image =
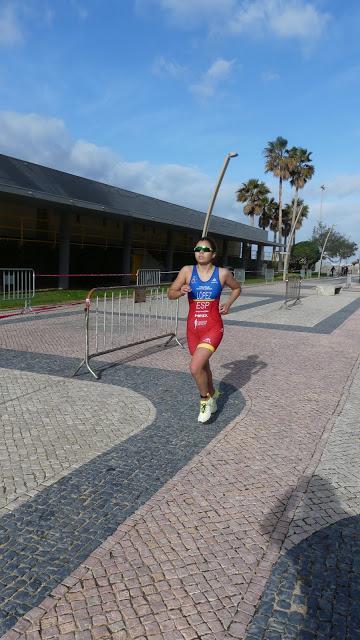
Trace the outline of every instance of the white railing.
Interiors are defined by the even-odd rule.
[[[245,269],[241,268],[235,268],[234,271],[234,278],[239,282],[244,285],[246,276],[245,273]]]
[[[301,277],[293,277],[295,278],[290,278],[286,280],[285,300],[282,306],[288,307],[289,303],[292,303],[291,307],[300,301],[301,293],[301,285],[302,281]]]
[[[161,280],[161,273],[160,269],[139,269],[136,273],[136,284],[139,285],[146,286],[159,285]]]
[[[24,309],[30,308],[30,302],[35,294],[35,272],[33,269],[23,268],[0,268],[0,295],[3,300],[17,300],[24,301]]]

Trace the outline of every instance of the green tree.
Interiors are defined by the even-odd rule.
[[[299,191],[300,189],[304,188],[305,184],[313,177],[315,170],[314,166],[311,163],[311,157],[312,153],[301,147],[292,147],[288,152],[289,175],[290,173],[289,181],[291,185],[295,190],[295,196],[294,201],[297,202]]]
[[[311,152],[308,152],[305,148],[299,147],[292,147],[288,152],[288,157],[289,179],[291,185],[295,190],[295,196],[292,201],[292,209],[289,223],[290,227],[289,234],[295,225],[299,223],[301,215],[303,217],[304,203],[299,216],[298,215],[300,205],[299,202],[299,192],[312,177],[315,171],[314,167],[311,163]],[[285,257],[284,272],[283,277],[286,278],[289,261],[289,253],[285,253]]]
[[[294,235],[293,236],[293,244],[295,244],[295,237],[296,231],[300,230],[305,219],[307,219],[309,214],[309,206],[306,204],[304,202],[300,197],[298,200],[297,206],[298,210],[301,206],[301,212],[297,222],[295,225]],[[292,207],[293,205],[293,200],[292,202]]]
[[[290,204],[286,204],[283,209],[282,222],[282,235],[285,241],[284,243],[285,245],[285,251],[287,244],[287,240],[291,230],[292,209]]]
[[[271,198],[267,198],[265,204],[264,202],[264,207],[259,217],[258,223],[260,228],[264,229],[271,227],[274,217],[278,215],[278,204],[272,196]]]
[[[355,242],[353,242],[348,238],[339,233],[334,232],[332,236],[330,235],[329,241],[326,248],[326,253],[329,258],[336,259],[340,262],[349,258],[357,252],[358,246]]]
[[[265,165],[265,171],[273,173],[273,175],[279,178],[278,203],[279,203],[278,220],[278,226],[279,242],[281,242],[282,220],[282,204],[283,182],[284,180],[288,180],[290,176],[290,169],[287,145],[288,143],[286,139],[279,136],[274,140],[268,143],[264,150],[264,155],[266,160]]]
[[[309,207],[300,197],[295,204],[295,198],[293,198],[290,204],[286,204],[283,210],[283,216],[285,219],[285,223],[283,223],[283,236],[287,239],[290,233],[293,223],[295,226],[293,234],[292,244],[295,244],[295,232],[301,228],[304,220],[308,217],[309,211]],[[293,220],[293,216],[294,208],[298,213],[300,210],[300,214],[295,224],[296,217]],[[286,249],[287,242],[284,248]]]
[[[237,201],[244,203],[243,211],[245,215],[250,216],[251,224],[254,225],[254,216],[259,215],[260,216],[266,204],[268,195],[271,192],[264,182],[255,179],[251,179],[247,182],[242,184],[240,188],[236,191],[237,197]]]
[[[348,259],[358,251],[358,245],[342,234],[327,226],[320,221],[317,226],[315,226],[313,230],[312,239],[318,246],[321,252],[323,252],[325,243],[326,242],[324,257],[329,259],[341,261],[343,259]]]
[[[315,241],[303,241],[296,244],[292,247],[290,262],[290,266],[295,270],[299,270],[304,267],[307,268],[312,268],[319,259],[320,257],[320,251],[318,246]]]
[[[313,229],[312,236],[312,240],[318,244],[320,250],[322,250],[324,246],[327,237],[330,231],[329,240],[331,235],[336,232],[332,228],[326,225],[322,222],[319,222]]]

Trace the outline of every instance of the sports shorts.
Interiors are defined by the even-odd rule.
[[[200,347],[207,349],[212,352],[216,350],[220,344],[223,337],[223,328],[222,323],[217,323],[217,326],[200,328],[187,327],[187,337],[188,347],[191,355],[193,355],[196,349]]]

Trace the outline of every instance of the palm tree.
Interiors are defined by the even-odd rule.
[[[299,192],[312,177],[315,171],[314,167],[311,163],[311,152],[309,152],[305,149],[300,147],[293,147],[288,151],[289,171],[289,177],[291,186],[295,188],[295,196],[292,202],[291,228],[295,223],[299,208]],[[289,255],[288,252],[285,256],[284,272],[283,277],[286,278],[289,261]],[[303,215],[304,203],[301,211],[300,216],[306,217]],[[300,222],[297,219],[297,224]]]
[[[298,198],[297,204],[297,208],[298,210],[301,206],[301,212],[297,222],[295,226],[295,228],[293,236],[293,246],[295,243],[295,239],[296,231],[300,229],[302,226],[303,221],[307,218],[308,218],[309,210],[309,206],[306,204],[304,202],[301,198]],[[291,204],[292,209],[294,206],[294,199]]]
[[[266,198],[263,209],[259,217],[259,222],[258,220],[259,227],[263,229],[269,228],[274,219],[274,215],[278,213],[278,204],[273,197],[269,198]]]
[[[313,176],[315,171],[314,167],[311,163],[311,152],[309,152],[305,149],[300,147],[292,147],[288,153],[290,169],[290,185],[295,188],[295,197],[294,199],[295,203],[294,207],[295,214],[294,219],[296,214],[299,189],[302,189],[305,185]]]
[[[288,180],[290,176],[289,171],[289,162],[287,145],[288,143],[286,139],[279,136],[273,141],[269,141],[263,152],[266,158],[265,169],[266,172],[272,172],[275,176],[279,178],[279,194],[278,198],[279,206],[278,222],[279,238],[279,242],[281,242],[282,218],[282,199],[283,181]]]
[[[236,193],[237,193],[237,201],[240,202],[246,203],[243,209],[244,214],[250,216],[251,224],[254,225],[254,216],[262,213],[268,195],[270,191],[264,182],[255,179],[251,179],[247,182],[242,184]]]
[[[291,223],[292,211],[291,206],[290,204],[286,204],[283,209],[282,214],[282,235],[285,240],[284,244],[285,246],[285,252],[286,250],[287,244],[287,240],[291,230]]]
[[[272,254],[272,260],[275,261],[275,253],[276,249],[275,244],[277,241],[278,230],[279,210],[279,206],[277,201],[273,198],[271,198],[267,207],[268,212],[269,210],[269,215],[271,215],[271,221],[269,227],[273,234],[273,240],[274,244]]]
[[[269,228],[274,234],[274,243],[276,242],[278,227],[278,204],[272,196],[271,198],[267,198],[262,212],[259,217],[258,223],[260,228],[264,229]],[[273,251],[272,259],[274,260],[274,246]]]

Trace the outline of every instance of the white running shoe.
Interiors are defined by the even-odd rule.
[[[209,402],[210,406],[211,414],[215,413],[217,410],[217,404],[216,399],[214,396],[209,398]]]
[[[198,422],[204,423],[208,421],[211,417],[212,413],[212,398],[210,397],[207,399],[201,399],[200,402],[200,410],[198,418]]]
[[[212,414],[216,412],[217,410],[217,398],[221,397],[220,396],[220,393],[218,389],[216,389],[213,395],[210,399],[211,408],[211,412]]]

